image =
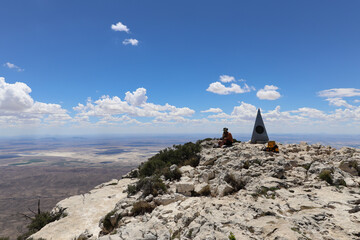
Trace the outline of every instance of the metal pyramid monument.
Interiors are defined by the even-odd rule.
[[[256,118],[252,136],[251,141],[251,143],[267,143],[269,140],[264,123],[260,112],[260,109],[258,109],[257,116]]]

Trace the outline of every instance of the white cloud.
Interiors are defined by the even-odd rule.
[[[31,98],[29,94],[31,93],[31,88],[26,85],[26,84],[21,82],[17,82],[13,84],[10,84],[5,82],[5,78],[1,77],[0,78],[0,110],[19,111],[27,109],[31,107],[34,103],[33,99]]]
[[[265,85],[264,89],[260,89],[256,94],[259,99],[264,100],[275,100],[281,97],[280,93],[276,91],[279,88],[273,85]]]
[[[24,83],[20,82],[13,83],[15,84],[6,83],[5,78],[0,77],[0,122],[5,121],[9,121],[9,125],[16,124],[38,124],[42,122],[53,123],[55,122],[59,124],[60,122],[64,123],[66,121],[71,119],[66,110],[62,108],[60,104],[52,104],[34,101],[34,99],[30,96],[31,88]]]
[[[113,24],[111,25],[111,29],[115,31],[123,31],[127,33],[129,33],[129,31],[130,31],[128,27],[120,22],[119,22],[115,24]]]
[[[163,105],[159,105],[147,102],[146,89],[144,88],[139,88],[133,92],[126,92],[125,97],[125,101],[123,101],[117,96],[112,97],[104,96],[94,102],[89,98],[85,106],[80,103],[72,109],[78,112],[76,118],[82,120],[89,120],[90,115],[91,116],[102,118],[102,123],[108,119],[120,118],[125,115],[140,118],[144,117],[149,118],[155,118],[154,121],[161,121],[158,119],[170,119],[176,121],[183,122],[185,117],[191,116],[196,112],[188,107],[179,108],[168,104]]]
[[[245,120],[246,121],[251,120],[251,121],[255,120],[256,115],[257,113],[257,109],[254,105],[243,102],[240,102],[242,103],[238,106],[235,106],[231,114],[227,114],[223,112],[222,112],[218,114],[208,116],[208,118],[213,119],[231,119],[237,121],[241,120],[241,121]]]
[[[6,63],[2,66],[9,68],[10,69],[14,69],[19,72],[21,72],[25,70],[16,65],[9,62]]]
[[[220,81],[224,83],[234,82],[235,80],[236,79],[232,76],[226,75],[221,75],[220,77]]]
[[[325,90],[318,92],[318,94],[321,97],[335,98],[336,97],[342,98],[343,97],[351,97],[360,96],[360,89],[350,88],[336,88],[332,89]]]
[[[128,91],[129,92],[126,92],[125,100],[130,104],[134,106],[138,106],[141,105],[146,102],[148,97],[146,95],[146,89],[144,88],[138,88],[137,90],[132,93]]]
[[[359,103],[360,101],[360,100],[357,99],[353,101],[356,103]]]
[[[200,111],[203,113],[219,113],[223,112],[222,109],[218,108],[210,108],[207,110]]]
[[[125,39],[122,43],[125,45],[129,45],[129,44],[133,46],[137,46],[139,42],[137,39]]]
[[[242,87],[237,84],[232,83],[230,87],[227,87],[222,84],[223,83],[218,82],[214,82],[213,84],[212,82],[206,90],[207,91],[218,94],[223,95],[227,95],[233,93],[243,93],[250,92],[253,88],[248,86],[247,84],[244,84],[244,87]]]
[[[293,113],[297,113],[299,116],[304,117],[314,118],[321,119],[326,119],[328,117],[323,111],[313,108],[306,107],[302,107],[297,110],[290,111]]]
[[[257,109],[254,105],[243,102],[242,101],[240,106],[235,106],[231,114],[231,115],[240,117],[243,119],[253,119],[255,118],[257,113]]]
[[[328,101],[330,105],[336,106],[339,107],[344,106],[342,107],[350,108],[354,108],[354,106],[348,103],[346,102],[348,101],[341,99],[343,98],[327,98],[326,101]]]

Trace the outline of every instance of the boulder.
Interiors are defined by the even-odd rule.
[[[180,181],[176,183],[175,182],[176,188],[176,192],[179,193],[180,193],[186,196],[191,196],[192,191],[194,191],[194,182],[182,177]]]
[[[340,163],[339,168],[344,171],[349,173],[354,176],[359,176],[360,170],[360,166],[359,162],[355,160],[345,160]]]

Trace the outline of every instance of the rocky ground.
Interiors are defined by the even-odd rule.
[[[49,224],[33,236],[33,238],[58,239],[99,239],[103,240],[134,239],[159,240],[164,239],[224,239],[228,239],[231,231],[237,239],[354,239],[360,239],[360,149],[346,148],[337,149],[316,144],[310,145],[306,143],[279,145],[280,154],[263,152],[264,144],[235,143],[231,148],[214,148],[215,141],[204,141],[202,145],[200,164],[196,167],[183,166],[179,169],[182,174],[180,180],[164,181],[168,188],[167,192],[157,196],[145,195],[141,191],[132,196],[128,196],[125,191],[128,185],[137,181],[137,179],[124,179],[104,184],[86,195],[71,197],[60,202],[58,206],[67,208],[68,216]],[[140,202],[144,207],[144,212],[137,214],[133,207]],[[175,165],[170,167],[171,171],[177,171]]]

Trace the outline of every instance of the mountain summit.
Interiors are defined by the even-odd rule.
[[[217,140],[208,140],[197,143],[201,148],[197,164],[192,166],[183,164],[166,165],[163,171],[156,176],[138,177],[146,163],[142,164],[140,170],[134,170],[122,179],[102,184],[87,194],[70,197],[58,203],[57,207],[66,208],[67,216],[55,222],[49,224],[31,237],[35,239],[41,238],[50,239],[69,239],[133,240],[137,239],[154,240],[182,239],[186,240],[245,239],[360,239],[360,149],[346,147],[338,149],[318,144],[308,145],[307,143],[279,145],[280,154],[263,152],[264,144],[234,143],[234,147],[216,148]]]

